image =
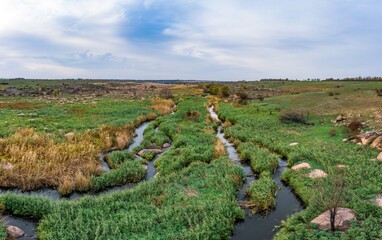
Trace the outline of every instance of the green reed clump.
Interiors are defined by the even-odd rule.
[[[105,158],[109,166],[114,169],[118,168],[121,164],[127,161],[132,161],[136,159],[133,153],[132,153],[128,151],[113,151],[105,156]]]
[[[250,207],[253,213],[261,212],[265,212],[271,210],[276,204],[276,192],[277,188],[276,184],[272,178],[271,173],[267,171],[261,173],[260,177],[257,181],[252,182],[248,190],[249,200],[248,206]]]
[[[91,183],[91,190],[99,191],[113,186],[122,185],[128,183],[133,183],[141,181],[144,178],[146,171],[142,164],[142,162],[138,160],[134,161],[130,161],[124,162],[116,169],[111,170],[99,176],[92,178]]]
[[[13,194],[5,194],[0,196],[0,203],[4,208],[5,212],[10,212],[16,215],[29,216],[27,217],[39,218],[51,212],[55,205],[50,199],[42,197],[29,196]]]
[[[272,172],[277,168],[278,164],[278,156],[275,154],[273,154],[266,149],[259,147],[252,143],[248,142],[247,143],[243,143],[239,145],[238,149],[240,153],[240,158],[244,161],[249,161],[250,164],[255,173],[259,174],[264,171],[267,171]]]
[[[158,125],[158,129],[155,128],[154,124],[151,124],[145,129],[144,134],[144,139],[142,143],[142,146],[146,148],[162,148],[163,144],[171,142],[171,140],[169,136],[163,131],[161,130],[159,126]]]

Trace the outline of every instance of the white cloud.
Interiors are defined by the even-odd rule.
[[[58,78],[70,75],[74,77],[111,78],[149,78],[248,79],[257,79],[263,77],[315,77],[373,75],[381,75],[379,67],[382,63],[380,42],[382,38],[381,16],[382,4],[375,0],[366,0],[361,2],[353,0],[324,0],[320,1],[286,0],[253,1],[243,0],[214,0],[204,1],[180,0],[176,2],[167,0],[111,0],[107,1],[95,0],[36,0],[1,0],[0,5],[0,71],[3,75],[12,77],[21,75]],[[144,6],[140,11],[157,9],[152,13],[172,18],[163,33],[170,38],[164,41],[153,39],[147,43],[133,40],[121,33],[121,29],[127,29],[135,25],[129,18],[130,10],[138,6]]]

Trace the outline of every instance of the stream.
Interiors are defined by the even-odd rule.
[[[85,193],[73,192],[70,196],[62,197],[57,190],[53,189],[42,189],[31,191],[26,191],[24,192],[18,189],[0,189],[0,194],[10,193],[14,194],[18,194],[34,196],[38,196],[47,197],[53,200],[67,199],[68,200],[74,200],[87,195],[103,195],[132,188],[140,183],[130,183],[120,186],[115,186],[99,192],[95,193]],[[6,224],[9,225],[15,226],[21,229],[25,232],[24,236],[17,239],[23,240],[27,240],[36,239],[36,230],[38,222],[37,220],[8,215],[0,215],[0,219],[3,219]],[[141,144],[144,138],[143,134],[149,123],[150,122],[145,122],[138,127],[135,131],[136,135],[126,150],[131,152],[133,149]],[[155,160],[159,158],[163,153],[167,151],[170,147],[164,148],[162,153],[157,154],[154,159],[149,162],[147,166],[147,169],[144,181],[147,181],[155,177],[156,172],[155,164]],[[105,171],[109,171],[111,170],[109,166],[105,160],[105,156],[112,151],[107,151],[100,154],[99,160],[101,161],[102,169]]]
[[[253,215],[249,209],[243,209],[245,213],[245,219],[237,223],[233,232],[232,240],[269,240],[273,238],[277,232],[276,227],[280,225],[281,221],[285,219],[292,214],[302,210],[303,207],[300,201],[292,192],[290,188],[282,182],[280,178],[282,174],[287,166],[287,161],[280,159],[278,161],[278,167],[272,177],[278,188],[276,197],[277,203],[273,211],[270,212],[266,215],[261,215],[259,214]],[[237,194],[237,199],[239,202],[247,199],[246,192],[251,182],[255,181],[255,177],[251,167],[248,165],[241,162],[237,151],[231,142],[227,140],[222,132],[222,126],[219,126],[217,135],[225,146],[229,157],[233,162],[242,168],[246,176],[245,182]],[[209,110],[211,117],[220,122],[220,120],[214,109],[213,105]]]

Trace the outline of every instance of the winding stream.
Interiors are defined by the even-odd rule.
[[[73,192],[70,196],[62,197],[57,190],[53,189],[41,189],[33,191],[28,191],[24,192],[18,189],[0,189],[0,194],[8,193],[24,195],[37,196],[47,197],[53,200],[67,199],[68,200],[74,200],[87,195],[101,195],[108,194],[119,191],[132,188],[139,183],[130,183],[121,186],[117,186],[106,189],[106,190],[95,193],[83,193]],[[0,219],[4,219],[4,222],[9,225],[15,226],[21,229],[25,232],[24,236],[17,239],[26,240],[36,239],[35,235],[38,222],[37,220],[8,215],[0,215]],[[131,151],[142,143],[144,136],[143,134],[149,123],[150,122],[146,122],[141,125],[135,130],[136,135],[126,150]],[[147,167],[147,171],[144,180],[147,181],[153,178],[156,174],[155,161],[157,159],[165,152],[171,147],[163,149],[162,153],[156,155],[154,159],[148,163]],[[105,160],[105,156],[112,151],[110,151],[100,154],[100,160],[102,165],[102,169],[105,171],[111,170],[106,161]]]
[[[280,178],[282,174],[287,166],[287,161],[280,159],[278,161],[278,167],[272,176],[278,187],[276,198],[277,202],[275,209],[265,216],[259,214],[253,215],[249,209],[243,209],[245,213],[245,217],[244,220],[237,223],[233,232],[233,235],[231,239],[236,240],[269,240],[273,238],[277,232],[276,227],[280,225],[281,221],[286,219],[290,215],[302,210],[303,206],[297,197],[292,193],[291,189],[282,182]],[[251,167],[241,162],[236,149],[225,137],[221,126],[219,126],[217,135],[226,147],[229,157],[233,162],[241,167],[246,175],[246,179],[242,187],[239,191],[237,197],[237,201],[244,201],[246,198],[246,191],[252,181],[256,181]],[[220,122],[219,118],[215,111],[213,105],[209,110],[211,117]]]

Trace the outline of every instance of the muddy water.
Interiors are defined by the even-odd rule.
[[[276,194],[277,203],[274,210],[265,216],[259,214],[255,215],[251,214],[250,210],[244,208],[245,216],[244,220],[236,224],[233,234],[231,239],[236,240],[271,240],[277,232],[276,227],[280,225],[281,221],[286,219],[290,215],[303,209],[302,205],[298,198],[293,194],[288,186],[284,185],[280,178],[287,165],[286,161],[279,159],[279,165],[273,176],[273,178],[278,187],[277,196]],[[246,175],[246,179],[242,187],[239,191],[237,197],[238,201],[246,200],[246,192],[251,182],[255,181],[251,167],[241,163],[237,151],[232,144],[224,137],[224,133],[221,132],[221,127],[219,127],[217,134],[225,146],[227,150],[230,159],[241,167]],[[211,117],[219,121],[220,121],[212,105],[209,110]]]

